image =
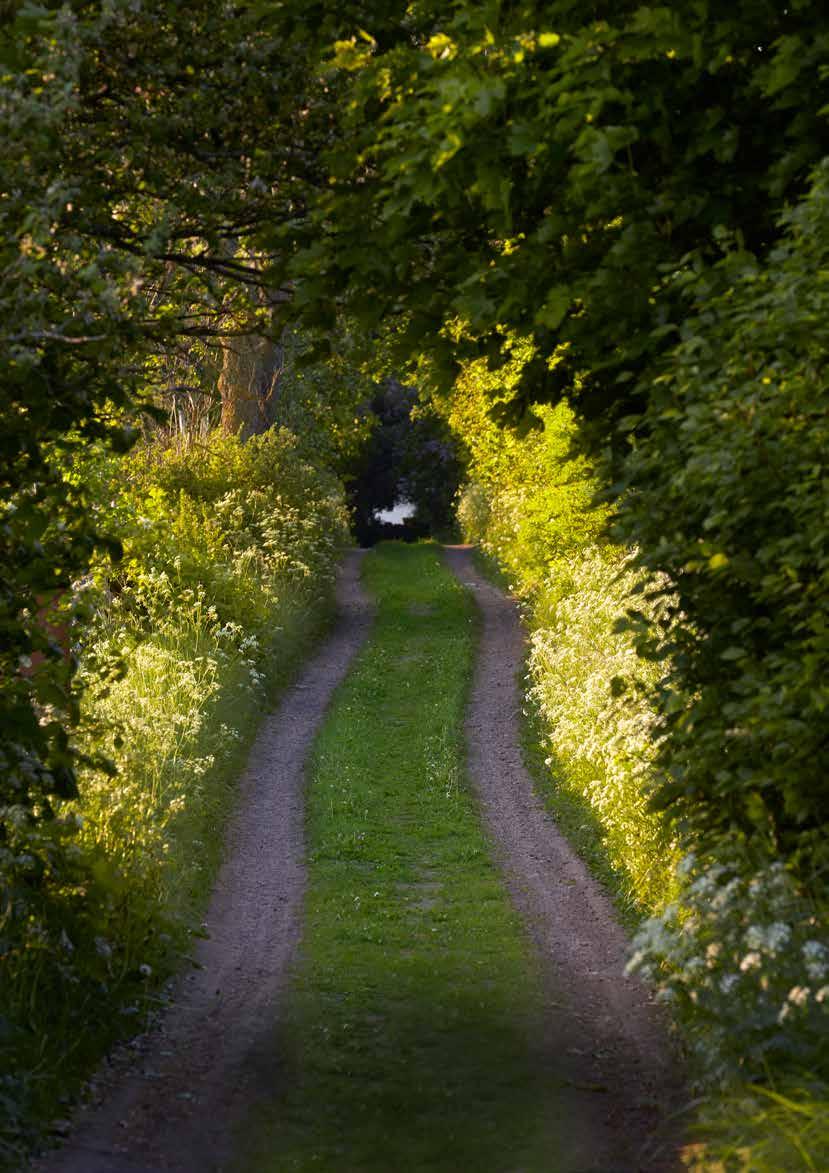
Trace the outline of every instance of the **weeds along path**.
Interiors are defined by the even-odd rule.
[[[37,1165],[47,1173],[205,1172],[226,1167],[233,1122],[265,1086],[270,1090],[280,1077],[271,1042],[287,968],[299,937],[301,904],[305,884],[303,802],[305,760],[331,696],[368,633],[372,611],[359,585],[361,553],[347,553],[338,582],[339,621],[331,636],[310,661],[275,713],[265,719],[242,780],[237,813],[207,919],[209,937],[200,943],[196,958],[200,967],[180,981],[172,1004],[157,1028],[133,1047],[132,1059],[112,1082],[103,1077],[105,1100],[99,1108],[89,1110],[65,1148]]]
[[[537,1040],[540,1060],[563,1075],[558,1111],[582,1129],[573,1156],[576,1165],[555,1166],[564,1173],[572,1169],[627,1172],[677,1169],[677,1131],[670,1118],[683,1102],[677,1060],[666,1034],[665,1023],[641,982],[623,978],[628,943],[607,896],[567,843],[535,794],[520,751],[521,690],[518,674],[524,663],[524,637],[515,604],[478,572],[471,548],[448,547],[444,557],[459,580],[474,593],[481,619],[481,634],[466,730],[470,773],[514,899],[528,925],[543,964],[547,1001],[545,1020]]]

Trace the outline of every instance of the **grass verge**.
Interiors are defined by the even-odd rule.
[[[685,1164],[690,1173],[821,1173],[829,1167],[829,1118],[826,1083],[806,1074],[800,1080],[791,1074],[784,1080],[773,1080],[766,1086],[751,1084],[734,1087],[724,1094],[707,1098],[701,1105],[698,1124],[694,1131],[704,1138],[686,1149]]]
[[[471,673],[475,625],[472,601],[442,564],[434,547],[383,545],[365,558],[365,581],[378,600],[378,618],[372,636],[339,694],[317,742],[309,770],[307,927],[277,1046],[287,1065],[281,1097],[249,1123],[245,1168],[262,1173],[324,1169],[369,1170],[550,1169],[556,1142],[545,1114],[550,1080],[532,1060],[531,1036],[541,1002],[540,977],[492,859],[464,770],[463,716]]]

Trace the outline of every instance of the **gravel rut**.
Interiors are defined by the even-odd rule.
[[[209,935],[195,953],[199,967],[179,981],[170,1006],[155,1029],[118,1055],[111,1070],[101,1072],[102,1103],[86,1110],[64,1148],[35,1165],[43,1173],[212,1173],[231,1167],[234,1128],[257,1097],[279,1086],[280,1072],[273,1045],[280,995],[299,938],[304,881],[304,768],[306,757],[333,693],[368,634],[373,611],[359,583],[361,551],[349,551],[341,567],[337,585],[338,621],[333,632],[306,666],[276,711],[264,720],[241,781],[237,816],[229,832],[228,848],[206,920]]]
[[[641,982],[623,977],[628,943],[607,896],[569,845],[535,793],[520,752],[521,689],[518,674],[524,662],[525,638],[515,603],[487,581],[477,570],[470,547],[447,547],[444,554],[449,567],[474,596],[481,615],[481,635],[466,727],[470,772],[495,849],[512,894],[539,952],[547,993],[547,1007],[536,1041],[539,1060],[558,1077],[559,1093],[551,1110],[559,1120],[563,1148],[554,1173],[668,1173],[679,1168],[677,1131],[671,1120],[684,1102],[679,1064],[668,1037],[665,1021]]]

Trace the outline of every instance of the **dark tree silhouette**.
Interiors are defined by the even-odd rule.
[[[381,539],[395,537],[412,540],[419,537],[436,536],[451,530],[453,523],[453,502],[460,482],[461,462],[455,441],[444,422],[418,400],[417,392],[390,378],[365,408],[376,419],[370,436],[355,462],[353,476],[349,480],[349,496],[356,536],[361,545],[370,545]],[[414,515],[403,524],[395,525],[379,521],[376,516],[379,511],[390,509],[400,501],[409,501],[414,507]]]

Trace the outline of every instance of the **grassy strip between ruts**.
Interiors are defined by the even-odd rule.
[[[550,1085],[532,1058],[531,1032],[541,1003],[540,977],[489,850],[464,769],[463,717],[471,671],[475,626],[473,602],[444,567],[435,547],[381,545],[365,559],[365,582],[378,599],[378,618],[372,637],[336,698],[311,760],[308,822],[309,884],[305,935],[277,1044],[287,1065],[280,1097],[248,1122],[245,1169],[268,1171],[327,1169],[541,1170],[555,1167],[555,1140],[543,1118]]]

